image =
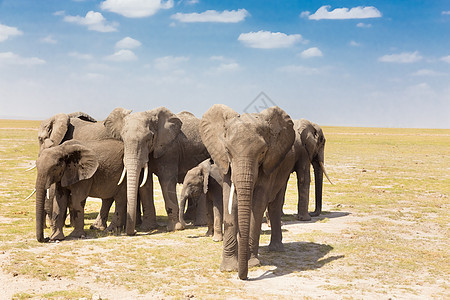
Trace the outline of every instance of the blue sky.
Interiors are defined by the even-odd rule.
[[[262,92],[294,118],[306,118],[322,125],[400,127],[450,128],[450,1],[256,1],[152,0],[0,0],[0,118],[43,119],[60,112],[85,111],[101,121],[117,106],[140,111],[164,105],[176,113],[186,109],[200,117],[213,103],[223,103],[241,113]]]

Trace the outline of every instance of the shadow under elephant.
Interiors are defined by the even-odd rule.
[[[320,222],[326,219],[332,219],[344,217],[348,216],[352,213],[348,212],[338,211],[322,211],[322,212],[319,216],[315,217],[311,217],[311,220],[307,221],[299,221],[297,218],[297,214],[283,214],[282,219],[283,223],[288,224],[308,224],[313,223]]]
[[[334,249],[331,245],[309,242],[289,242],[284,244],[285,252],[271,252],[268,250],[268,246],[261,246],[260,248],[259,257],[263,266],[274,266],[275,268],[265,272],[260,276],[249,279],[251,281],[256,281],[286,275],[293,273],[318,269],[331,262],[346,257],[343,255],[338,255],[326,256]]]

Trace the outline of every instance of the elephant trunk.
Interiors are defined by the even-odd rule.
[[[314,160],[312,163],[314,169],[315,183],[315,211],[309,214],[313,217],[316,217],[320,215],[322,210],[322,197],[323,177],[324,171],[321,166],[324,163],[319,160]]]
[[[138,166],[137,160],[130,160],[126,162],[127,176],[127,208],[126,231],[126,235],[135,235],[136,217],[137,200],[138,192],[138,181],[140,173],[140,169]]]
[[[238,225],[239,231],[238,254],[238,277],[243,280],[247,279],[248,273],[249,245],[250,223],[250,219],[252,204],[253,190],[255,177],[254,174],[254,162],[250,161],[244,161],[244,160],[237,163],[238,171],[235,175],[235,184],[237,193],[238,205]]]
[[[44,207],[46,196],[45,182],[44,178],[40,177],[37,178],[36,187],[36,237],[38,242],[45,242],[44,235],[45,218]]]

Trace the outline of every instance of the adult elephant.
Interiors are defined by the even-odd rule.
[[[223,221],[223,193],[222,191],[223,177],[222,173],[217,165],[213,163],[211,159],[207,159],[188,171],[184,179],[181,193],[180,208],[179,214],[182,225],[185,226],[185,216],[184,212],[186,207],[187,200],[191,199],[195,207],[196,217],[198,219],[200,214],[206,214],[207,218],[208,230],[205,236],[213,236],[213,241],[223,241],[223,235],[222,227]],[[201,202],[205,202],[206,212],[200,207],[202,206]]]
[[[110,134],[106,129],[103,121],[98,122],[91,116],[83,112],[75,112],[70,114],[60,113],[55,115],[41,122],[38,132],[39,150],[39,155],[45,149],[57,146],[66,141],[74,139],[83,141],[94,140],[102,140],[111,138]],[[103,201],[102,210],[94,224],[92,226],[93,228],[102,229],[106,228],[107,215],[114,199],[109,199]],[[46,212],[51,219],[52,206],[54,201],[49,200],[54,198],[55,187],[51,185],[50,189],[49,198],[46,202]],[[71,225],[73,223],[72,216],[71,218]]]
[[[294,120],[294,128],[296,135],[295,141],[293,147],[295,154],[295,161],[291,172],[296,172],[297,177],[298,195],[298,213],[297,218],[302,221],[307,221],[311,220],[311,216],[320,216],[322,208],[323,173],[326,176],[330,183],[332,183],[327,174],[324,164],[324,151],[326,139],[320,126],[305,119]],[[313,213],[308,213],[310,186],[311,178],[310,169],[311,163],[314,169],[315,183],[315,209]]]
[[[202,139],[212,158],[224,174],[223,187],[224,213],[224,219],[223,256],[220,270],[227,271],[238,270],[239,279],[246,279],[248,275],[248,267],[260,264],[258,254],[259,240],[263,215],[267,206],[272,223],[269,250],[282,250],[281,215],[281,209],[287,180],[291,171],[289,167],[294,158],[292,147],[295,137],[293,122],[286,112],[278,107],[272,107],[264,110],[260,113],[240,115],[225,105],[215,104],[203,115],[201,125],[201,133]],[[232,200],[236,189],[237,202]],[[236,240],[239,232],[239,241]]]
[[[209,155],[200,139],[199,126],[200,120],[190,113],[182,112],[176,115],[166,108],[161,107],[143,112],[131,113],[125,110],[114,110],[105,121],[105,126],[114,137],[124,142],[124,172],[127,176],[127,211],[126,232],[129,236],[135,234],[137,195],[139,187],[139,175],[144,168],[144,175],[143,184],[146,180],[150,186],[153,181],[146,178],[156,173],[160,183],[165,203],[165,208],[168,215],[168,224],[166,228],[170,231],[184,229],[179,220],[179,210],[175,184],[182,183],[187,171],[210,156]],[[143,203],[143,223],[141,227],[152,227],[156,225],[156,221],[150,224],[145,220],[156,220],[152,193],[146,197],[142,197]]]
[[[71,202],[72,208],[71,212],[74,218],[74,229],[70,235],[72,237],[80,237],[85,236],[84,227],[84,207],[87,196],[116,200],[116,210],[119,218],[125,210],[126,199],[126,190],[124,185],[117,186],[123,167],[123,143],[115,140],[85,141],[71,140],[59,145],[42,150],[40,155],[36,162],[37,169],[36,190],[36,237],[39,242],[45,242],[43,230],[45,220],[44,207],[46,191],[52,184],[56,184],[56,199],[52,214],[54,226],[50,239],[55,240],[64,239],[63,231],[65,215],[69,201]]]

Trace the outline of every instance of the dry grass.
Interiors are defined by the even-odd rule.
[[[181,298],[194,296],[201,299],[216,298],[254,299],[265,298],[387,298],[446,298],[450,292],[447,279],[450,274],[449,237],[450,151],[450,130],[356,128],[326,127],[326,165],[335,185],[324,184],[324,214],[310,222],[297,222],[292,214],[296,211],[296,179],[291,177],[286,198],[283,234],[286,251],[280,254],[267,251],[271,230],[264,225],[261,241],[260,257],[263,265],[250,271],[251,281],[243,282],[236,279],[236,273],[219,273],[222,245],[204,237],[205,228],[190,227],[181,232],[165,232],[164,225],[166,218],[160,190],[155,191],[158,219],[162,227],[150,233],[139,232],[136,237],[110,236],[87,229],[88,238],[83,240],[68,240],[60,243],[40,244],[35,240],[34,223],[34,198],[24,201],[34,185],[35,171],[25,173],[24,169],[36,158],[38,149],[36,135],[39,122],[0,120],[0,207],[0,260],[4,274],[2,278],[14,283],[14,298],[21,299],[35,298],[68,299],[91,298],[95,293],[103,298],[116,298],[145,296],[149,298]],[[100,205],[100,201],[90,200],[86,208],[86,228],[93,222]]]

